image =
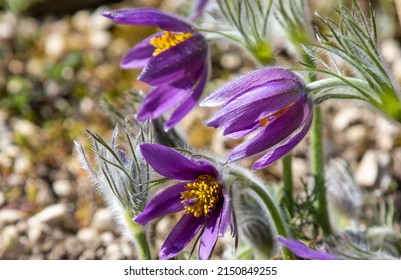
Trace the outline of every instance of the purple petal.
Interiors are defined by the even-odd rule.
[[[202,65],[196,65],[200,62],[202,62],[206,59],[208,46],[203,36],[199,34],[198,35],[194,35],[182,42],[170,48],[151,58],[145,66],[138,78],[139,81],[145,82],[151,85],[159,85],[161,80],[165,83],[175,80],[171,78],[169,79],[165,78],[173,73],[177,73],[183,70],[187,70],[189,71],[195,67],[199,67]],[[172,77],[176,79],[176,76]]]
[[[231,203],[229,195],[228,195],[224,189],[223,190],[223,195],[224,199],[221,211],[221,217],[219,229],[219,236],[224,236],[224,234],[226,231],[230,223]]]
[[[196,20],[203,12],[206,6],[209,1],[210,0],[197,0],[194,6],[194,8],[192,12],[191,18],[192,20]]]
[[[245,94],[227,105],[214,114],[210,120],[206,122],[207,125],[217,128],[225,128],[224,135],[245,130],[249,130],[250,127],[253,127],[263,118],[276,113],[291,104],[297,101],[301,96],[305,94],[302,90],[294,86],[296,84],[290,83],[271,83],[264,87],[255,89]]]
[[[219,227],[221,215],[221,211],[216,211],[219,209],[215,209],[215,211],[212,211],[207,217],[205,227],[200,240],[199,251],[199,257],[201,260],[205,260],[209,258],[217,240],[219,231]]]
[[[173,113],[170,118],[165,124],[165,129],[167,130],[172,128],[173,127],[185,117],[193,108],[197,103],[204,90],[208,77],[207,71],[207,67],[205,64],[203,67],[204,71],[203,72],[200,80],[196,86],[195,87],[192,94],[187,97],[181,104],[181,105],[177,107]]]
[[[135,9],[122,9],[108,12],[104,12],[102,15],[112,20],[117,23],[123,24],[134,25],[139,25],[159,27],[160,29],[168,31],[181,32],[193,32],[192,25],[188,23],[183,19],[173,15],[168,14],[158,9],[154,8],[139,8]]]
[[[120,64],[120,67],[124,69],[129,69],[142,68],[148,61],[151,58],[155,48],[154,46],[150,45],[150,39],[155,38],[153,37],[161,36],[162,33],[156,33],[146,38],[137,44],[126,53],[122,60]]]
[[[295,255],[304,259],[321,260],[334,260],[337,258],[336,257],[329,253],[314,250],[308,247],[303,243],[299,241],[291,239],[289,239],[281,237],[277,237],[277,238],[281,245],[286,247],[292,251]]]
[[[140,147],[142,155],[150,166],[161,175],[168,178],[180,180],[196,180],[200,175],[211,174],[217,178],[219,173],[218,172],[213,165],[208,162],[204,162],[200,164],[187,158],[174,150],[162,145],[158,144],[142,143]]]
[[[181,193],[186,190],[185,185],[187,183],[183,182],[169,187],[160,192],[149,201],[144,210],[144,211],[135,218],[134,221],[142,225],[146,225],[150,221],[156,218],[169,214],[178,212],[184,210],[184,206],[181,202]]]
[[[285,155],[290,151],[304,138],[308,131],[310,127],[312,121],[313,115],[311,111],[303,127],[300,132],[294,135],[290,138],[282,145],[271,151],[256,161],[253,165],[253,170],[258,170],[263,168],[271,164],[280,158]]]
[[[266,150],[276,145],[285,139],[298,129],[310,112],[303,103],[305,99],[301,98],[285,112],[280,116],[274,119],[257,135],[250,140],[239,145],[232,149],[228,156],[228,161],[235,161],[258,153]]]
[[[204,216],[196,218],[191,214],[184,214],[169,234],[161,248],[159,255],[160,259],[167,259],[171,258],[175,256],[190,242],[205,223],[205,218]]]
[[[166,84],[168,85],[162,85],[156,88],[146,96],[141,105],[136,116],[137,120],[144,121],[148,119],[155,119],[161,115],[169,109],[180,102],[184,98],[189,94],[190,90],[186,89],[171,87],[173,86]]]
[[[295,83],[294,87],[300,89],[304,87],[304,86],[299,77],[290,71],[286,69],[274,67],[254,71],[238,78],[228,83],[217,89],[207,96],[199,105],[203,107],[212,107],[225,105],[242,95],[257,88],[262,87],[274,82],[287,83]]]

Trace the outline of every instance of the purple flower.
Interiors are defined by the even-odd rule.
[[[144,68],[137,79],[155,87],[145,98],[138,111],[136,118],[141,121],[149,119],[155,119],[174,107],[171,117],[165,124],[165,129],[169,129],[175,126],[197,103],[203,91],[208,78],[208,46],[204,37],[194,29],[192,25],[181,18],[166,13],[155,8],[140,8],[136,9],[125,9],[102,13],[104,15],[119,24],[140,25],[157,27],[164,31],[152,35],[140,42],[127,52],[121,62],[121,67],[125,69],[130,68]]]
[[[256,136],[234,148],[228,155],[228,160],[232,162],[263,152],[267,152],[252,165],[254,170],[264,168],[286,154],[300,142],[308,131],[312,121],[313,113],[312,107],[313,103],[306,91],[303,81],[296,75],[290,71],[282,68],[273,67],[255,71],[228,83],[212,92],[205,100],[201,102],[201,106],[209,107],[218,106],[223,106],[207,123],[208,126],[224,129],[224,135],[233,138],[241,138],[254,132],[259,131]]]
[[[144,158],[153,169],[161,175],[165,177],[181,181],[158,193],[146,206],[143,212],[133,220],[141,225],[145,225],[150,221],[161,216],[182,211],[186,211],[167,237],[160,251],[159,255],[161,259],[168,259],[177,255],[195,236],[199,232],[201,232],[199,251],[199,259],[208,259],[210,256],[218,237],[223,235],[229,223],[230,210],[228,194],[225,191],[224,186],[219,180],[219,172],[211,163],[204,160],[198,160],[190,159],[171,149],[162,145],[145,143],[139,146]]]
[[[320,251],[314,250],[308,247],[303,243],[299,241],[291,239],[289,239],[281,237],[277,237],[277,238],[281,245],[286,247],[290,250],[297,256],[304,259],[319,260],[333,260],[337,259],[335,256],[329,253]]]

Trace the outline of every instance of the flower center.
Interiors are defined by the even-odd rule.
[[[187,213],[191,213],[197,218],[203,215],[207,215],[212,208],[213,210],[216,206],[218,201],[222,195],[222,188],[220,184],[216,183],[216,179],[214,176],[207,174],[198,177],[194,182],[188,183],[184,186],[187,190],[181,193],[181,198],[185,208]]]
[[[259,124],[264,127],[265,127],[269,124],[271,119],[274,118],[276,118],[282,115],[291,108],[294,103],[291,104],[287,106],[275,113],[271,115],[269,115],[259,120]]]
[[[165,31],[162,36],[152,38],[149,43],[156,48],[155,49],[153,53],[153,57],[168,49],[184,41],[192,36],[192,34],[190,33],[174,33],[167,31]]]

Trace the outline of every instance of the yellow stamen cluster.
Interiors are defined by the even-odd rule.
[[[187,214],[192,213],[194,217],[198,218],[203,215],[207,215],[211,209],[213,209],[216,207],[217,203],[222,195],[222,187],[216,182],[216,178],[214,176],[207,174],[198,177],[194,182],[188,183],[184,186],[187,190],[181,193],[181,199]]]
[[[264,127],[265,127],[270,123],[270,119],[274,117],[278,117],[282,115],[289,109],[292,107],[293,103],[273,114],[265,117],[259,120],[259,124]]]
[[[161,36],[152,38],[149,43],[156,48],[155,49],[153,53],[153,57],[168,49],[184,41],[192,36],[192,34],[190,33],[174,33],[167,31],[162,34]]]

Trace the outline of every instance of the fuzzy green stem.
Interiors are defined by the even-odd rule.
[[[325,184],[324,165],[323,131],[321,113],[321,109],[319,105],[314,106],[314,117],[311,130],[311,150],[312,172],[315,182],[315,190],[317,197],[318,205],[317,218],[325,236],[331,235],[332,231],[330,223],[328,211],[327,207],[326,190]]]
[[[268,210],[273,221],[273,223],[277,230],[277,234],[283,237],[288,238],[289,236],[284,220],[281,214],[279,209],[274,200],[269,193],[264,185],[254,179],[253,176],[247,176],[245,173],[238,169],[232,170],[232,174],[236,177],[236,179],[243,183],[242,185],[250,188],[261,200]],[[294,255],[291,251],[284,247],[282,247],[283,259],[294,259]]]
[[[129,212],[131,211],[126,211],[125,214],[125,221],[128,229],[132,237],[136,247],[138,251],[138,257],[142,260],[151,260],[151,254],[149,246],[147,239],[145,230],[142,226],[138,224],[133,221],[133,215]]]
[[[284,156],[282,160],[283,168],[284,193],[285,197],[285,204],[287,208],[290,217],[292,218],[294,215],[294,209],[293,190],[293,186],[292,165],[292,154],[290,153],[285,156]]]

